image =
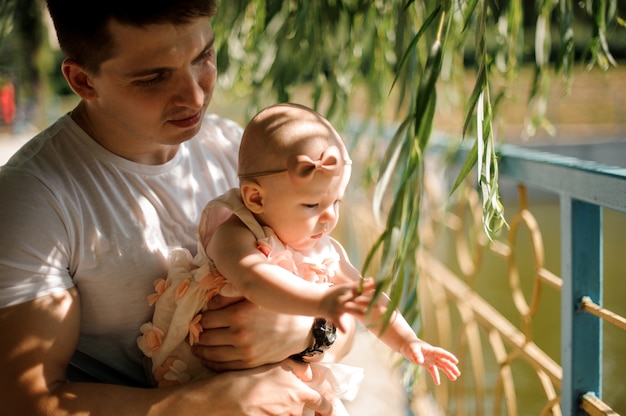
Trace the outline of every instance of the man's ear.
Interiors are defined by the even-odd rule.
[[[250,181],[245,181],[240,187],[242,200],[246,206],[251,212],[255,214],[259,214],[263,213],[264,203],[264,191],[262,187],[258,183]]]
[[[83,67],[70,58],[63,61],[62,68],[63,75],[74,92],[84,100],[90,100],[96,98],[97,94],[92,85],[91,76],[87,73]]]

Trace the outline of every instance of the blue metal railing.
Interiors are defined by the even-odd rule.
[[[626,142],[612,142],[607,153],[600,158],[602,147],[607,144],[575,146],[550,146],[550,153],[536,148],[509,145],[501,145],[498,149],[500,179],[504,182],[513,181],[541,194],[558,196],[560,205],[561,276],[552,276],[549,282],[560,290],[561,302],[561,351],[560,410],[563,415],[617,415],[602,399],[603,323],[607,322],[626,332],[626,318],[603,307],[603,208],[608,208],[626,215]],[[581,148],[592,151],[594,157],[623,167],[610,166],[578,157],[564,156],[568,153],[580,153]],[[434,140],[431,151],[449,153],[451,140],[444,137],[439,137]],[[458,159],[464,159],[472,144],[467,141],[455,152]],[[626,222],[622,231],[626,231]]]
[[[583,305],[583,300],[591,300],[594,305],[602,305],[603,286],[602,263],[602,207],[610,208],[626,214],[626,169],[602,165],[598,163],[504,144],[499,150],[501,175],[509,177],[530,187],[537,187],[558,195],[560,200],[561,222],[561,275],[563,284],[561,290],[561,364],[563,372],[561,395],[562,413],[568,415],[585,414],[581,400],[587,394],[602,398],[602,320],[589,313]],[[623,318],[617,317],[618,321],[623,322]]]

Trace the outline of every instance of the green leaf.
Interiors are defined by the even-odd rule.
[[[475,140],[471,150],[468,154],[462,167],[454,183],[450,192],[450,195],[454,193],[465,179],[471,171],[477,162],[478,158],[478,140]]]
[[[486,83],[486,70],[485,66],[481,65],[477,74],[477,78],[471,95],[467,102],[467,107],[463,126],[462,137],[465,137],[467,133],[474,114],[479,97],[483,90]]]
[[[405,52],[401,59],[393,81],[390,90],[391,91],[395,85],[398,79],[401,70],[409,58],[415,51],[416,46],[419,41],[423,35],[430,26],[434,20],[441,10],[441,6],[438,6],[427,18],[422,25],[411,41],[407,47]]]

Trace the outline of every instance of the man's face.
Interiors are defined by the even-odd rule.
[[[97,97],[89,101],[89,116],[94,127],[93,137],[110,150],[123,156],[125,151],[132,153],[148,152],[164,146],[176,145],[193,137],[200,129],[202,117],[212,97],[217,77],[215,54],[213,46],[214,36],[209,18],[199,18],[179,27],[169,24],[152,25],[139,28],[120,24],[114,21],[108,23],[115,45],[113,57],[103,62],[99,74],[90,78]]]

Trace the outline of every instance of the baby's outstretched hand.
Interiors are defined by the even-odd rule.
[[[344,284],[340,284],[330,287],[322,302],[321,306],[324,317],[332,321],[339,330],[344,330],[341,325],[340,318],[343,314],[348,313],[356,317],[361,317],[365,315],[373,298],[375,286],[374,280],[370,278],[361,281],[356,281]]]
[[[405,357],[414,363],[425,367],[431,375],[435,384],[439,386],[440,382],[439,370],[443,371],[451,381],[455,381],[460,375],[460,371],[457,366],[458,360],[451,352],[439,347],[435,347],[424,341],[420,340],[408,343],[404,346],[401,351]]]

